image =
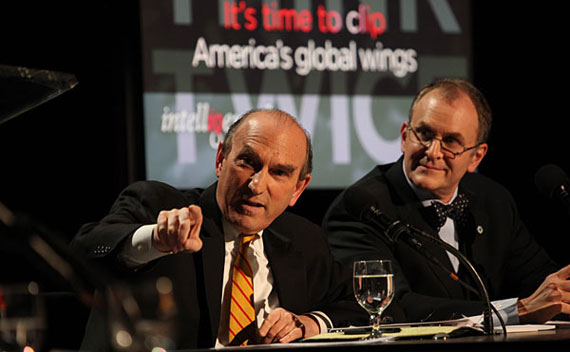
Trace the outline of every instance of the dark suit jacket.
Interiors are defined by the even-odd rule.
[[[109,215],[99,222],[83,226],[71,245],[85,256],[101,262],[116,273],[120,270],[126,273],[124,277],[137,282],[148,277],[169,276],[173,283],[179,315],[177,348],[212,347],[216,339],[220,315],[225,248],[221,213],[215,199],[216,184],[204,190],[199,189],[183,192],[159,182],[150,181],[135,183],[125,189],[114,204]],[[324,234],[319,227],[298,216],[285,212],[274,221],[264,232],[262,237],[276,285],[280,306],[297,314],[320,310],[327,314],[336,326],[345,326],[350,323],[358,324],[367,323],[367,314],[355,303],[352,293],[350,273],[339,262],[334,262]],[[162,257],[136,273],[125,269],[116,259],[116,252],[120,250],[123,241],[142,225],[155,223],[159,211],[184,207],[193,204],[200,205],[204,217],[200,235],[203,242],[203,249],[193,254],[186,253]],[[101,335],[88,325],[86,339],[94,338],[92,346],[100,344]],[[347,302],[334,302],[345,298]]]
[[[484,306],[480,299],[473,296],[458,283],[450,279],[444,270],[433,264],[403,243],[391,244],[383,239],[377,226],[359,221],[360,214],[368,204],[376,204],[378,209],[394,219],[398,219],[433,235],[439,236],[424,220],[422,214],[423,206],[405,179],[401,159],[394,164],[378,166],[338,196],[324,217],[323,226],[327,232],[333,255],[347,265],[351,265],[354,260],[376,258],[392,259],[394,265],[396,294],[405,312],[407,321],[450,319],[460,314],[470,315],[481,314]],[[513,199],[506,189],[482,175],[471,173],[465,175],[458,188],[469,198],[469,224],[458,231],[460,249],[474,265],[486,285],[491,300],[513,297],[526,297],[534,291],[547,275],[557,269],[543,249],[537,245],[520,219]],[[447,253],[430,241],[421,240],[425,248],[453,272]],[[473,287],[478,287],[462,267],[458,275]]]

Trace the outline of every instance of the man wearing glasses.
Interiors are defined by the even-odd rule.
[[[472,263],[482,278],[490,296],[507,324],[548,321],[559,313],[570,314],[570,265],[560,269],[534,240],[520,219],[512,197],[505,188],[482,175],[474,172],[488,151],[487,139],[491,125],[491,111],[483,95],[467,81],[455,79],[441,79],[425,87],[417,94],[410,109],[409,120],[403,123],[400,130],[402,156],[396,163],[378,166],[345,191],[333,202],[322,223],[329,234],[329,241],[334,255],[348,266],[360,259],[389,259],[393,260],[396,293],[409,321],[441,320],[481,314],[485,306],[482,300],[449,276],[456,277],[476,288],[465,268],[461,266],[456,258],[430,241],[423,241],[423,247],[445,266],[445,271],[403,243],[388,243],[380,233],[381,229],[370,223],[361,221],[360,216],[370,204],[392,218],[411,225],[443,240],[463,253]]]

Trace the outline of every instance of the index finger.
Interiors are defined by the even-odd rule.
[[[200,250],[202,246],[202,242],[200,238],[200,233],[203,220],[203,217],[200,206],[192,205],[187,208],[188,212],[188,216],[190,221],[190,227],[188,236],[183,244],[183,250],[194,252]]]
[[[191,217],[195,222],[195,224],[192,229],[191,234],[192,234],[196,235],[200,230],[202,224],[203,218],[202,212],[200,207],[195,205],[190,205],[188,208],[189,213]]]

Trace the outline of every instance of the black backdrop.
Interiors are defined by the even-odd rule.
[[[81,224],[99,219],[106,213],[119,191],[130,182],[144,175],[143,146],[140,138],[141,95],[137,4],[133,1],[100,0],[92,2],[73,1],[41,2],[20,1],[17,5],[0,4],[0,63],[75,73],[80,83],[75,89],[0,126],[0,201],[10,209],[26,214],[59,233],[64,241],[69,241]],[[570,173],[568,150],[566,96],[569,72],[565,50],[568,31],[565,23],[563,6],[557,2],[518,6],[486,1],[473,1],[473,66],[474,82],[488,98],[495,115],[489,153],[480,167],[481,172],[504,184],[514,195],[525,223],[556,260],[570,264],[569,243],[570,222],[566,209],[539,194],[534,185],[534,174],[543,164],[554,163]],[[50,328],[47,345],[64,348],[77,348],[86,312],[85,307],[72,298],[59,298],[52,301],[54,313],[49,314]],[[339,190],[307,191],[294,210],[319,223],[329,202],[338,194]],[[34,278],[42,281],[40,274],[17,254],[9,255],[2,252],[0,279]],[[57,284],[48,289],[58,290]]]

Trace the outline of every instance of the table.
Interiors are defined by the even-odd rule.
[[[311,351],[315,352],[326,351],[409,351],[413,352],[448,351],[458,351],[462,352],[477,351],[491,352],[496,351],[522,351],[526,350],[541,351],[567,351],[570,347],[570,328],[558,328],[551,330],[517,333],[511,333],[507,335],[476,336],[449,338],[445,340],[421,339],[384,342],[371,344],[363,344],[359,342],[346,342],[338,343],[334,342],[320,343],[296,343],[288,345],[251,346],[227,348],[221,350],[233,351],[237,348],[241,351],[253,350],[258,351]],[[196,351],[213,351],[205,349]]]

